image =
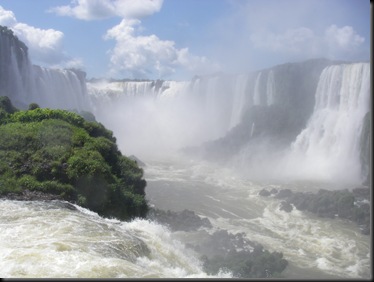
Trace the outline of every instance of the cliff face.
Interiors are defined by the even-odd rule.
[[[371,171],[370,167],[371,145],[371,136],[370,138],[371,132],[371,126],[370,113],[368,112],[365,116],[362,131],[360,138],[360,159],[362,172],[364,180],[363,184],[368,186],[369,184],[370,186],[370,171]]]
[[[253,73],[246,85],[246,97],[239,123],[234,127],[222,138],[206,143],[204,147],[205,154],[208,158],[225,160],[239,151],[252,140],[259,140],[265,138],[269,138],[273,140],[277,140],[277,145],[289,145],[296,137],[306,125],[308,120],[313,112],[315,101],[315,95],[318,83],[322,70],[334,62],[324,59],[317,59],[299,63],[290,63],[276,66],[272,68]]]
[[[0,26],[0,96],[8,96],[13,100],[15,104],[19,104],[25,95],[25,93],[30,84],[30,64],[28,56],[28,47],[16,37],[11,30],[6,27]]]
[[[334,62],[326,60],[311,60],[305,62],[281,65],[255,73],[247,85],[247,98],[240,122],[223,137],[205,143],[200,151],[205,158],[226,163],[235,158],[236,165],[266,176],[273,170],[279,174],[291,176],[298,175],[302,178],[312,179],[316,178],[331,181],[337,180],[348,183],[357,183],[364,178],[366,186],[369,181],[370,131],[369,127],[370,97],[370,65],[366,63],[352,63]]]

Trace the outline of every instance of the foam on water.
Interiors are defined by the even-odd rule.
[[[188,250],[181,242],[172,238],[171,232],[164,226],[146,220],[136,219],[130,222],[102,218],[96,214],[79,207],[75,210],[66,207],[60,202],[25,202],[1,200],[0,205],[2,212],[0,219],[1,232],[0,237],[0,262],[2,266],[0,272],[1,277],[26,278],[36,277],[53,278],[148,278],[212,277],[203,272],[201,263],[192,251]],[[230,277],[230,273],[222,273],[216,277]]]
[[[286,184],[269,183],[263,184],[250,181],[240,177],[235,173],[230,173],[230,169],[211,166],[207,163],[200,162],[196,163],[190,162],[188,166],[182,161],[179,165],[184,166],[185,170],[179,170],[178,176],[166,165],[159,167],[154,162],[151,166],[152,173],[147,174],[150,180],[148,188],[152,197],[152,203],[156,205],[160,203],[163,208],[173,210],[174,206],[167,204],[177,200],[183,190],[183,207],[178,205],[179,209],[187,208],[197,211],[199,215],[208,217],[215,229],[220,228],[233,233],[244,232],[248,239],[262,243],[267,250],[282,252],[288,261],[299,268],[314,272],[319,276],[349,278],[370,278],[370,238],[361,234],[357,225],[337,218],[335,219],[322,218],[294,209],[290,213],[280,210],[280,201],[272,197],[261,197],[257,194],[264,188],[269,189],[274,188],[279,189],[286,188],[299,189],[303,191],[318,191],[318,183],[311,182]],[[168,202],[158,202],[159,197],[154,197],[158,188],[154,186],[152,180],[156,175],[168,175],[170,185],[163,187],[162,194],[168,193],[169,197]],[[185,176],[186,182],[173,185],[172,178],[183,179],[183,172]],[[187,183],[192,170],[194,177],[194,182]],[[199,183],[200,189],[193,188]],[[177,163],[173,163],[173,167],[179,167]],[[208,204],[210,210],[205,209]],[[159,169],[154,169],[155,165]],[[178,187],[183,184],[183,188]]]

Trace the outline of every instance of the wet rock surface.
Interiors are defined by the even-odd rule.
[[[28,201],[33,201],[37,200],[42,201],[59,200],[63,200],[62,196],[38,191],[31,191],[27,189],[26,189],[18,193],[9,193],[5,195],[0,195],[1,198],[10,199],[8,200]]]
[[[164,210],[152,208],[148,213],[147,217],[160,223],[166,225],[173,231],[195,231],[202,227],[211,228],[212,226],[210,222],[207,218],[202,218],[197,215],[192,211],[188,210],[184,210],[180,212],[164,211]]]
[[[304,192],[294,192],[289,189],[282,189],[272,195],[275,198],[282,200],[279,206],[280,210],[287,212],[291,212],[293,210],[293,206],[299,210],[313,213],[320,217],[328,218],[332,219],[338,217],[344,219],[350,220],[358,224],[363,234],[368,235],[370,234],[370,189],[366,187],[361,187],[350,190],[335,190],[333,191],[321,189],[316,193]],[[264,189],[262,189],[267,192],[262,192],[262,194],[271,193]]]
[[[283,201],[280,204],[280,210],[286,211],[287,212],[291,212],[293,209],[293,207],[289,202]]]
[[[216,274],[221,270],[226,270],[231,271],[236,278],[262,278],[279,277],[281,273],[289,263],[283,258],[283,254],[278,252],[270,252],[264,249],[262,245],[247,239],[244,233],[231,234],[226,230],[220,229],[212,233],[211,232],[212,225],[207,218],[201,218],[192,211],[188,210],[184,210],[180,212],[165,211],[157,209],[151,209],[148,215],[148,218],[166,225],[173,231],[195,231],[200,229],[199,234],[199,240],[187,244],[187,246],[197,252],[201,257],[205,271],[210,274]]]

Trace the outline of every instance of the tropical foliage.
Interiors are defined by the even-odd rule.
[[[14,108],[7,97],[0,97],[0,195],[5,195],[9,193],[21,193],[26,189],[30,191],[40,191],[61,196],[63,199],[71,201],[105,216],[123,219],[130,219],[134,217],[144,217],[149,209],[145,197],[145,190],[146,182],[143,178],[143,170],[139,168],[136,162],[122,155],[117,146],[112,133],[101,124],[93,121],[87,120],[75,113],[63,110],[54,110],[40,107],[34,103],[29,106],[29,110],[21,111]]]

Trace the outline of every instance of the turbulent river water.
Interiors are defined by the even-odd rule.
[[[150,204],[160,209],[176,211],[188,209],[203,217],[208,217],[213,226],[212,230],[224,229],[231,233],[244,232],[248,239],[261,243],[267,250],[282,252],[289,263],[281,277],[288,278],[315,279],[338,278],[369,278],[371,274],[371,255],[370,236],[362,235],[356,224],[338,219],[324,219],[295,210],[289,213],[279,210],[279,201],[273,198],[258,197],[258,192],[263,188],[287,188],[304,191],[333,188],[315,183],[256,183],[236,174],[231,170],[190,160],[175,159],[164,161],[148,161],[144,171],[147,182],[146,194]],[[112,219],[105,219],[85,209],[59,201],[39,202],[0,200],[0,276],[22,278],[30,277],[63,278],[164,278],[231,277],[231,274],[223,271],[216,276],[210,276],[205,273],[198,255],[185,245],[199,238],[199,232],[172,232],[165,226],[145,219],[136,219],[130,222],[123,222]]]

